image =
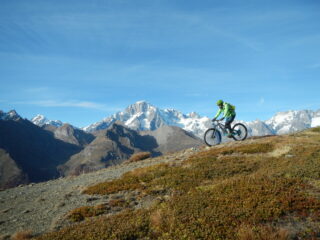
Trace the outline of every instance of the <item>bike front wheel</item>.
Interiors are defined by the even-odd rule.
[[[204,139],[205,143],[209,146],[212,146],[220,144],[221,140],[221,134],[218,130],[214,128],[211,128],[207,130],[204,135]]]
[[[232,129],[232,138],[237,141],[242,141],[246,139],[247,137],[247,129],[245,125],[240,123],[238,123],[234,125]]]

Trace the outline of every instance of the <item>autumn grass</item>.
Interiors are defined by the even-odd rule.
[[[94,220],[85,222],[65,228],[57,232],[48,233],[41,236],[36,239],[46,240],[77,239],[100,239],[98,240],[107,239],[141,239],[145,236],[150,235],[149,216],[149,212],[145,210],[140,210],[134,211],[130,210],[126,210],[118,215],[111,216],[107,218],[101,218]]]
[[[140,152],[135,154],[134,154],[129,158],[128,162],[135,162],[147,159],[151,157],[151,153],[149,152]]]
[[[221,154],[230,154],[235,153],[250,154],[261,153],[259,154],[270,152],[274,149],[274,145],[271,143],[254,143],[256,144],[244,145],[240,146],[231,148],[229,149],[223,149],[221,152]]]
[[[129,206],[129,202],[124,199],[113,199],[109,201],[109,206],[112,207],[119,207],[124,208]]]
[[[151,181],[160,177],[164,175],[169,168],[167,164],[160,164],[160,165],[148,167],[141,169],[137,169],[132,171],[125,174],[120,178],[109,182],[100,183],[92,186],[83,191],[86,194],[100,194],[102,195],[116,193],[121,191],[130,190],[141,190],[146,189],[146,184],[150,183]]]
[[[164,164],[134,170],[125,174],[119,179],[94,185],[85,190],[85,194],[98,194],[105,195],[127,190],[139,190],[142,194],[149,195],[170,196],[167,200],[154,203],[149,209],[131,210],[125,210],[119,214],[92,219],[56,232],[49,233],[37,239],[212,239],[281,239],[312,239],[320,236],[320,227],[308,227],[320,225],[320,131],[312,129],[308,131],[290,136],[284,136],[265,138],[214,148],[195,154],[180,165],[175,166]],[[122,200],[115,200],[113,205],[125,208],[127,203]],[[293,231],[289,226],[293,223],[300,226]],[[78,212],[92,212],[93,206],[88,210],[78,210]],[[284,148],[286,147],[286,151],[278,151]],[[279,154],[273,154],[276,150]]]
[[[320,127],[315,127],[317,128],[312,128],[311,131],[316,133],[320,133]]]
[[[73,210],[68,214],[67,219],[68,219],[73,222],[78,222],[82,221],[87,218],[95,216],[98,216],[106,212],[107,210],[106,205],[102,204],[95,206],[85,206],[77,208]]]
[[[238,226],[245,224],[249,226],[266,225],[289,213],[295,213],[298,217],[305,218],[309,216],[308,211],[320,209],[320,204],[316,199],[310,198],[302,193],[301,189],[305,188],[304,184],[298,180],[294,180],[263,177],[246,177],[242,178],[235,178],[218,184],[197,189],[185,194],[173,197],[163,208],[163,218],[168,220],[162,225],[160,233],[166,233],[169,239],[179,239],[180,236],[187,236],[191,239],[233,239],[239,230]],[[318,216],[313,216],[318,220]]]
[[[310,187],[303,182],[297,179],[258,177],[247,176],[243,178],[237,177],[215,184],[197,187],[186,194],[176,194],[167,202],[146,210],[126,211],[118,215],[103,218],[67,228],[55,233],[50,233],[39,238],[40,239],[163,239],[242,239],[247,233],[262,240],[265,232],[278,233],[272,238],[277,240],[277,236],[283,236],[286,240],[284,232],[279,228],[271,227],[271,223],[288,214],[295,214],[296,218],[320,220],[316,212],[320,211],[320,203],[317,199],[310,197],[303,193],[303,189]]]
[[[23,230],[25,231],[21,231],[17,232],[11,236],[11,240],[23,240],[32,239],[33,235],[31,230]]]
[[[258,239],[263,240],[287,240],[289,239],[289,235],[288,230],[281,228],[278,229],[270,226],[258,226],[242,225],[238,230],[237,235],[239,240],[254,240]]]
[[[108,182],[96,184],[86,189],[83,193],[90,194],[111,194],[126,190],[144,190],[148,192],[152,191],[153,188],[165,188],[169,190],[182,190],[186,192],[192,188],[197,186],[203,182],[215,179],[223,179],[231,177],[235,175],[244,175],[253,173],[258,167],[258,160],[254,158],[252,161],[245,161],[240,157],[236,157],[220,159],[215,155],[212,155],[207,153],[207,154],[200,157],[194,156],[185,162],[190,166],[188,167],[173,167],[167,164],[162,164],[132,171],[123,175],[121,178]]]

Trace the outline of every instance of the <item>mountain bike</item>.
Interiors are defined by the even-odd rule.
[[[209,146],[212,146],[220,144],[222,139],[221,133],[222,131],[223,135],[227,135],[229,133],[228,132],[224,124],[222,124],[222,120],[213,120],[213,127],[208,129],[205,133],[204,135],[204,139],[205,143]],[[248,132],[247,134],[247,129],[245,125],[241,123],[236,123],[232,128],[231,136],[234,140],[238,141],[242,141],[246,139]]]

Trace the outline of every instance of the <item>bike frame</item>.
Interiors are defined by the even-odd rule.
[[[213,127],[217,129],[218,128],[220,128],[223,133],[227,133],[226,129],[224,124],[221,123],[222,121],[215,120],[217,121],[213,122]]]

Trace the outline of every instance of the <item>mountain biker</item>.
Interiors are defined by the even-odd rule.
[[[225,118],[225,126],[228,131],[229,131],[227,136],[230,138],[231,137],[232,137],[231,123],[233,122],[236,116],[235,108],[236,107],[222,100],[218,100],[217,103],[216,103],[219,108],[218,112],[212,120],[215,121],[223,111],[223,117],[219,120],[224,120]]]

